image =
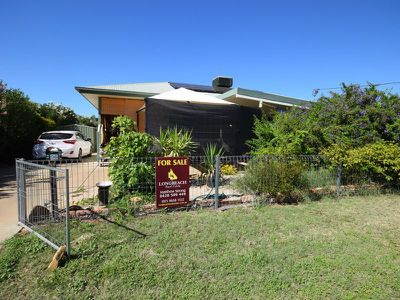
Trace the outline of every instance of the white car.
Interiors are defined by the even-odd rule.
[[[41,134],[33,147],[32,154],[34,159],[46,159],[46,149],[50,147],[54,147],[60,149],[62,153],[62,158],[73,158],[80,159],[84,156],[92,155],[92,144],[90,140],[85,138],[79,131],[49,131]]]

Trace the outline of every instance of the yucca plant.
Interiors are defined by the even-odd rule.
[[[215,158],[218,154],[219,156],[223,155],[223,148],[219,147],[215,144],[207,144],[205,148],[203,148],[204,156],[203,166],[204,168],[205,174],[210,175],[214,174],[215,168]]]
[[[177,127],[172,128],[168,128],[164,129],[160,128],[160,133],[159,138],[155,140],[157,145],[160,149],[162,157],[163,156],[177,157],[178,156],[187,156],[197,147],[197,143],[192,140],[192,134],[190,130],[184,129],[179,129],[179,131]]]
[[[215,144],[207,144],[205,148],[203,148],[204,156],[204,160],[202,163],[202,172],[205,176],[206,182],[208,186],[214,186],[215,170],[215,158],[218,154],[219,156],[223,155],[223,148],[219,147]]]

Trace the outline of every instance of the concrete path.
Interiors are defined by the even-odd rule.
[[[16,190],[15,171],[15,167],[11,165],[4,165],[0,164],[0,244],[5,240],[9,238],[18,232],[20,228],[17,224],[18,220],[17,215],[17,195]]]

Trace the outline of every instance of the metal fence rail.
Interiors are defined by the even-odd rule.
[[[41,165],[21,160],[16,160],[16,170],[18,202],[18,214],[19,224],[33,233],[52,247],[56,249],[65,244],[66,250],[68,257],[70,254],[69,200],[69,171],[66,169],[55,168],[50,166]]]
[[[227,198],[233,200],[240,200],[243,202],[250,202],[258,200],[281,201],[285,201],[292,197],[292,201],[306,197],[313,197],[322,194],[331,194],[336,193],[337,188],[336,181],[336,168],[325,161],[323,157],[319,156],[287,156],[265,155],[254,155],[252,156],[223,156],[219,159],[220,171],[219,187],[220,198]]]
[[[69,237],[70,233],[70,218],[69,209],[77,210],[81,208],[94,207],[104,203],[99,200],[99,183],[110,182],[112,178],[111,201],[117,202],[123,198],[136,208],[144,212],[154,209],[156,201],[155,188],[155,158],[151,157],[118,159],[107,162],[83,162],[75,160],[64,160],[57,162],[16,160],[19,223],[56,249],[65,244],[70,255]],[[321,156],[284,156],[262,155],[243,155],[241,156],[189,156],[190,165],[189,170],[189,208],[216,207],[226,205],[257,202],[262,201],[271,203],[291,201],[307,198],[315,200],[327,195],[338,196],[379,191],[385,184],[374,182],[374,177],[370,174],[343,169],[332,164]],[[113,169],[123,166],[124,174],[118,179],[110,175]]]
[[[270,194],[264,187],[268,188],[278,184],[277,180],[281,180],[286,176],[284,172],[297,172],[298,180],[304,182],[303,188],[307,191],[311,191],[315,194],[336,194],[341,186],[341,182],[337,182],[337,169],[328,163],[320,156],[302,156],[242,155],[240,156],[218,156],[214,157],[202,156],[189,156],[190,166],[189,170],[190,182],[189,196],[192,207],[217,206],[221,204],[253,202],[262,197],[266,198]],[[148,157],[146,158],[139,158],[116,160],[110,163],[117,166],[123,164],[130,164],[138,166],[142,164],[152,168],[153,173],[148,176],[142,176],[135,178],[136,185],[125,192],[139,195],[146,194],[146,198],[152,197],[151,201],[155,203],[154,158]],[[251,175],[251,182],[245,182],[245,186],[239,184],[241,179],[248,176],[249,172],[254,172],[254,168],[262,171]],[[132,174],[127,180],[131,179],[136,174]],[[294,174],[287,174],[288,178]]]
[[[98,189],[97,184],[107,181],[110,181],[109,174],[109,163],[102,163],[95,161],[81,161],[74,159],[68,159],[66,160],[62,160],[58,162],[50,162],[47,160],[36,160],[30,162],[43,166],[52,166],[58,170],[68,170],[69,174],[70,202],[71,205],[88,206],[95,206],[99,203],[98,194]]]

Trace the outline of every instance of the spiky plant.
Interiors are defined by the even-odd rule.
[[[162,156],[168,156],[172,157],[183,156],[187,156],[196,148],[198,144],[192,140],[192,134],[190,130],[184,129],[179,129],[179,131],[177,127],[172,128],[168,128],[164,129],[160,128],[160,134],[158,139],[156,139],[156,143],[160,149]]]

